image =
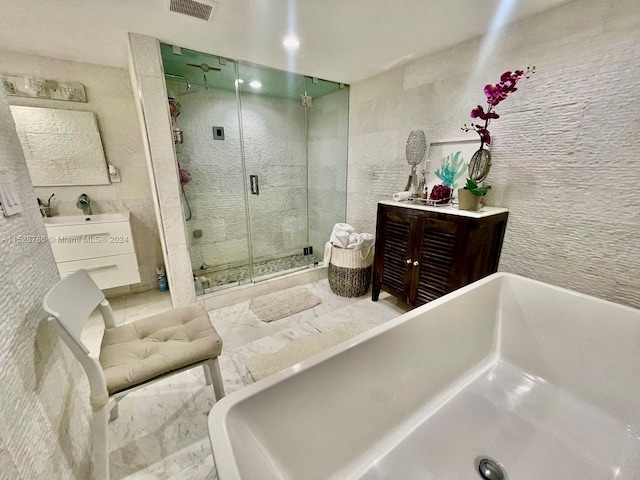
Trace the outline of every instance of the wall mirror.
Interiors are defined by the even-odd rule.
[[[106,185],[110,183],[106,161],[95,115],[91,112],[19,106],[11,106],[16,128],[34,186]]]

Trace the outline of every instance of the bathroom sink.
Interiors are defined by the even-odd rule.
[[[117,213],[109,213],[101,214],[83,215],[57,216],[44,218],[45,225],[53,226],[74,225],[89,223],[123,222],[128,221],[130,212],[119,212]]]

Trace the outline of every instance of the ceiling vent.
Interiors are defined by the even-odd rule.
[[[213,0],[203,0],[199,1],[189,0],[170,0],[170,11],[186,15],[207,21],[211,19],[213,16],[217,2]]]

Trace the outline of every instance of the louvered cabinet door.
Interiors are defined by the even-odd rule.
[[[388,205],[382,202],[378,204],[372,300],[377,301],[381,289],[413,305],[420,305],[431,301],[496,271],[499,259],[508,216],[508,212],[499,212],[480,218],[439,210],[422,209],[418,207]]]
[[[429,302],[451,291],[456,288],[452,283],[454,277],[453,272],[455,253],[458,246],[459,237],[458,233],[459,223],[423,218],[418,223],[419,242],[417,246],[415,256],[419,263],[415,265],[412,274],[412,286],[409,297],[410,304],[418,305]]]
[[[374,282],[372,299],[377,300],[380,288],[406,301],[409,297],[413,263],[412,253],[415,251],[414,238],[417,222],[416,215],[400,215],[386,211],[379,211],[376,245],[376,256],[374,268]]]

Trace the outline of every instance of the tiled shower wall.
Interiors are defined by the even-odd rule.
[[[182,109],[177,123],[184,135],[184,143],[176,148],[179,163],[192,174],[192,180],[184,188],[193,215],[187,226],[192,267],[243,264],[248,262],[248,250],[244,190],[237,107],[235,92],[220,89],[196,87],[190,93],[176,95]],[[242,112],[246,174],[259,176],[260,195],[249,195],[254,260],[258,261],[300,253],[306,242],[306,175],[304,110],[297,101],[250,94],[242,94]],[[225,130],[225,140],[213,140],[212,126],[222,126]],[[184,85],[168,81],[169,91],[184,92]],[[193,230],[202,230],[202,238],[195,238]]]
[[[139,291],[157,287],[156,268],[163,263],[157,224],[154,216],[152,199],[146,167],[142,142],[137,122],[132,90],[128,72],[123,69],[17,53],[0,51],[0,72],[18,75],[37,75],[53,79],[79,81],[86,87],[88,102],[84,103],[21,97],[9,97],[10,104],[36,107],[86,111],[93,112],[96,116],[107,161],[117,166],[121,174],[121,183],[106,185],[55,187],[35,187],[36,195],[45,201],[51,194],[56,193],[52,203],[56,215],[78,215],[82,213],[76,206],[77,197],[82,193],[87,193],[91,199],[93,213],[105,213],[127,210],[132,212],[131,221],[142,283],[131,288]]]
[[[247,232],[237,111],[237,104],[234,92],[217,89],[206,90],[197,86],[186,95],[178,95],[177,99],[181,105],[181,113],[176,124],[183,131],[184,143],[176,147],[177,158],[183,168],[190,172],[192,179],[184,188],[191,209],[192,219],[186,222],[190,257],[192,268],[197,269],[203,264],[210,266],[237,262],[246,263],[248,258]],[[225,127],[225,141],[213,140],[212,125]],[[167,82],[168,90],[174,93],[184,91],[184,84]],[[194,238],[194,230],[202,230],[202,238]]]
[[[489,39],[483,37],[420,59],[351,86],[348,201],[347,220],[358,228],[371,231],[375,228],[376,202],[402,190],[409,170],[403,151],[410,129],[423,128],[431,141],[464,136],[460,129],[474,106],[484,102],[483,86],[497,81],[503,71],[535,64],[538,73],[519,85],[519,90],[497,108],[501,118],[493,123],[492,169],[487,182],[494,187],[487,203],[508,207],[510,211],[500,269],[640,308],[640,228],[640,198],[635,187],[640,182],[638,130],[640,126],[640,99],[639,90],[640,56],[637,33],[640,26],[640,12],[635,1],[602,2],[597,0],[574,1],[516,23]]]
[[[0,171],[14,175],[19,198],[23,206],[23,212],[11,217],[0,216],[0,290],[0,315],[2,330],[0,338],[0,384],[4,390],[0,407],[0,478],[16,479],[66,478],[79,480],[90,478],[91,446],[88,419],[90,415],[88,383],[76,360],[48,325],[40,305],[45,292],[60,278],[49,243],[36,242],[24,243],[15,240],[15,236],[46,238],[46,232],[37,205],[21,146],[18,139],[6,96],[0,91]]]

